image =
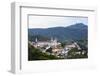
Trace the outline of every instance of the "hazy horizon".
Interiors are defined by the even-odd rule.
[[[88,18],[86,17],[62,17],[48,16],[29,16],[29,26],[28,24],[29,28],[45,28],[43,29],[47,28],[60,27],[65,27],[79,23],[84,23],[82,24],[88,25]]]

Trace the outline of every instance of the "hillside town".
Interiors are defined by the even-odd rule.
[[[81,50],[83,49],[76,43],[78,42],[69,43],[71,44],[66,44],[63,46],[62,47],[62,43],[57,40],[57,38],[51,38],[51,40],[43,41],[39,41],[36,37],[35,41],[29,41],[28,43],[35,48],[38,48],[40,51],[49,55],[53,55],[59,58],[67,58],[68,54],[68,52],[72,50],[73,48],[77,48],[75,49],[79,50],[72,54],[78,55],[83,54],[83,55],[87,52],[85,50]]]

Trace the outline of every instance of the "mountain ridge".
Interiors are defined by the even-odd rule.
[[[76,40],[83,39],[87,39],[88,31],[88,26],[82,23],[76,23],[78,24],[74,24],[66,27],[58,27],[44,28],[46,29],[42,28],[34,28],[36,29],[32,28],[30,29],[29,27],[28,32],[28,34],[31,35],[39,35],[49,37],[47,38],[54,37],[59,39],[57,40],[71,40],[69,39]]]

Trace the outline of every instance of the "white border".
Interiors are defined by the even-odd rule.
[[[31,72],[44,72],[51,71],[62,70],[78,68],[86,68],[93,67],[94,65],[95,57],[93,55],[93,50],[95,50],[95,46],[92,44],[95,43],[96,38],[96,34],[95,33],[96,29],[94,25],[96,24],[95,21],[95,14],[96,10],[92,8],[75,7],[68,6],[68,8],[59,8],[41,7],[37,7],[32,4],[20,3],[12,3],[12,59],[11,64],[12,62],[12,67],[11,71],[14,73]],[[28,51],[25,51],[25,54],[23,50],[25,50],[28,48],[24,48],[27,46],[27,14],[34,14],[51,15],[57,15],[74,16],[88,16],[89,20],[89,32],[88,30],[89,38],[89,47],[92,47],[88,49],[92,51],[90,52],[89,53],[89,58],[87,59],[68,60],[57,60],[49,61],[51,60],[47,61],[37,61],[29,62],[25,59],[27,59],[27,54],[26,52]],[[49,10],[49,14],[48,12]]]

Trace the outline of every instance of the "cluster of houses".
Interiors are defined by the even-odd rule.
[[[80,46],[75,42],[74,42],[70,44],[68,44],[63,47],[62,48],[60,41],[59,43],[55,37],[55,39],[51,38],[51,40],[45,41],[38,41],[37,37],[34,42],[31,42],[29,41],[30,44],[36,48],[40,49],[41,51],[46,53],[49,54],[56,55],[58,57],[62,57],[63,58],[67,57],[67,55],[68,51],[69,51],[73,48],[78,48],[76,49],[81,50]],[[78,52],[76,52],[76,54],[80,54],[81,52],[80,51]],[[51,49],[51,50],[48,49],[52,48]],[[84,52],[82,52],[83,53],[84,55]]]

